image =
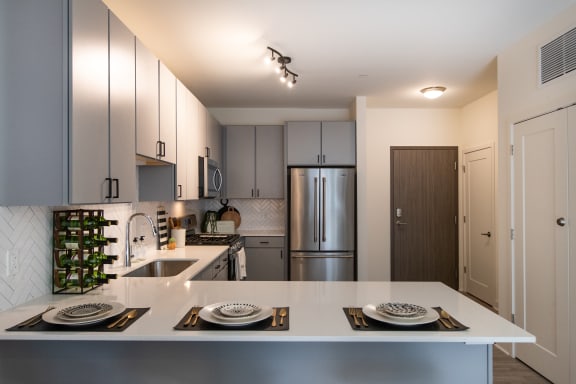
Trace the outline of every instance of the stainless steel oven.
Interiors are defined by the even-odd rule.
[[[205,157],[199,156],[199,198],[215,198],[219,197],[223,181],[223,176],[218,164],[215,160]]]

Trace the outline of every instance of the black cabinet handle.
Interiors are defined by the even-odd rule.
[[[177,197],[180,198],[182,197],[182,185],[180,184],[177,185],[178,191]]]
[[[112,196],[112,179],[110,178],[105,178],[105,180],[107,183],[107,189],[108,191],[106,196],[104,197],[107,199],[111,198]]]
[[[116,191],[114,196],[112,197],[115,198],[119,198],[119,179],[117,178],[112,179],[112,181],[115,185],[115,191]]]

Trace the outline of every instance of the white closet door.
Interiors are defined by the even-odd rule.
[[[568,383],[570,374],[569,357],[570,348],[569,337],[569,301],[568,224],[561,225],[561,218],[567,220],[568,198],[568,169],[567,110],[561,110],[514,125],[514,224],[515,316],[517,324],[536,336],[536,344],[517,344],[517,357],[555,383]]]
[[[466,220],[464,224],[464,241],[466,264],[466,291],[476,297],[496,308],[497,304],[498,288],[497,284],[498,270],[497,265],[494,214],[494,208],[495,200],[493,154],[492,146],[483,148],[465,151],[464,156],[465,171],[464,176],[464,207]]]

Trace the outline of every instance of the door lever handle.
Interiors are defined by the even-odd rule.
[[[398,225],[406,225],[409,224],[405,222],[401,222],[400,220],[397,220],[395,224]]]
[[[488,233],[481,233],[482,236],[486,236],[490,238],[491,236],[491,232],[486,232]]]

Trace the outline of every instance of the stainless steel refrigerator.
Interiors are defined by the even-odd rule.
[[[290,279],[298,281],[306,280],[325,281],[354,281],[356,220],[355,209],[356,202],[355,195],[355,168],[290,168],[289,218],[290,260]]]

